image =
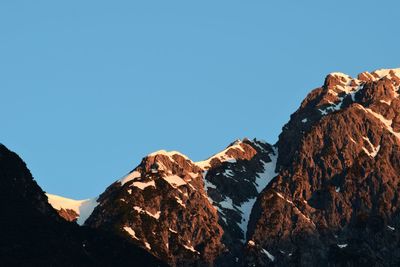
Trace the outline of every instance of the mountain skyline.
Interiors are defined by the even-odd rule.
[[[30,165],[32,172],[46,191],[82,200],[97,195],[112,179],[116,180],[130,170],[143,156],[160,149],[180,151],[196,161],[203,160],[236,139],[245,137],[263,139],[271,143],[276,141],[283,125],[310,89],[318,87],[322,78],[328,73],[336,71],[347,73],[352,76],[365,70],[398,67],[397,46],[398,2],[392,1],[358,3],[346,1],[324,2],[319,1],[253,2],[249,4],[237,1],[207,1],[200,3],[190,3],[183,1],[144,3],[121,1],[115,5],[102,1],[72,1],[65,3],[44,0],[37,2],[25,1],[21,3],[6,1],[0,2],[0,73],[2,134],[0,141],[21,155]]]
[[[60,198],[59,201],[69,201],[74,200],[81,201],[78,203],[86,203],[83,201],[92,201],[88,198],[82,199],[74,199],[62,194],[53,195],[52,192],[47,192],[50,199]],[[162,149],[160,150],[154,151],[148,154],[143,156],[142,158],[146,158],[146,157],[158,154],[177,154],[181,155],[186,158],[191,159],[187,155],[175,150],[167,151]],[[389,75],[389,72],[394,71],[396,74],[400,72],[400,68],[394,69],[379,69],[369,72],[383,77]],[[201,162],[206,162],[221,153],[226,150],[229,146],[226,148],[221,150],[222,152],[216,152],[203,160],[197,161],[196,164],[200,164],[200,167],[203,163]],[[334,75],[338,75],[351,78],[352,76],[339,72],[333,72],[329,74],[328,73],[327,77]],[[79,210],[77,203],[73,202],[64,206],[69,206],[74,207],[73,210]],[[245,136],[244,138],[235,140],[240,143],[242,140],[249,140]],[[254,138],[254,139],[265,143],[265,140],[261,139]],[[122,178],[129,174],[124,174],[120,177]],[[369,73],[367,72],[362,72],[357,75],[362,75],[362,73]],[[83,219],[80,224],[85,223]],[[114,180],[110,180],[109,182],[116,181]],[[276,143],[271,143],[274,144]],[[90,196],[93,197],[95,196]]]
[[[143,260],[148,259],[172,266],[363,266],[395,266],[399,264],[400,219],[399,215],[400,121],[400,68],[361,72],[355,78],[340,72],[329,73],[321,86],[310,91],[282,129],[278,142],[271,144],[255,139],[236,140],[206,160],[196,162],[179,152],[160,150],[147,155],[125,176],[106,187],[98,197],[83,201],[76,201],[44,193],[34,180],[22,159],[0,144],[0,166],[2,205],[9,216],[4,221],[7,227],[0,227],[13,245],[10,251],[9,241],[2,242],[0,251],[6,252],[3,256],[9,262],[61,261],[63,247],[71,247],[79,254],[68,259],[71,264],[81,263],[80,259],[92,264],[103,258],[111,263],[116,256],[122,267],[131,264],[114,253]],[[96,240],[90,237],[90,233],[110,247],[107,254],[101,254],[101,246],[96,246]],[[33,251],[46,255],[49,248],[60,256],[38,258]],[[56,239],[57,245],[47,248],[41,238]],[[25,249],[27,244],[40,242],[37,250]],[[120,247],[132,252],[121,254]],[[18,252],[22,258],[11,256]],[[43,223],[49,224],[50,228],[42,227]]]
[[[58,199],[58,203],[56,200],[57,206],[59,201],[63,202],[64,201],[77,201],[70,204],[66,204],[65,206],[71,206],[75,207],[74,210],[79,210],[78,206],[87,201],[93,201],[95,196],[98,196],[100,192],[94,195],[83,198],[76,198],[70,197],[62,192],[54,195],[50,191],[46,191],[50,199]],[[151,152],[146,155],[142,155],[141,158],[144,158],[153,155],[161,153],[169,153],[173,154],[176,153],[181,155],[187,158],[191,158],[188,155],[184,154],[179,151],[173,150],[167,151],[163,149]],[[370,73],[382,73],[382,75],[387,75],[391,70],[400,71],[400,67],[395,69],[376,69]],[[198,160],[197,163],[204,162],[223,152],[216,152],[215,153],[207,157],[202,160]],[[118,178],[114,177],[108,181],[108,183],[112,182],[116,180],[122,179],[128,174],[124,173]],[[349,75],[344,73],[338,72],[332,72],[326,76],[333,75],[341,75],[351,77],[353,77]],[[236,139],[236,141],[248,140],[248,136],[243,138]],[[253,139],[259,141],[266,142],[266,140],[255,137]],[[84,223],[84,220],[79,223],[82,224]],[[222,151],[225,149],[220,149]],[[92,210],[90,208],[90,213]],[[85,220],[87,217],[85,215]]]

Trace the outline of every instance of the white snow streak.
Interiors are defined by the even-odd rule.
[[[135,231],[130,227],[126,226],[122,228],[133,238],[137,240],[139,240],[135,233]]]
[[[143,182],[139,182],[139,181],[137,182],[133,182],[131,186],[133,186],[138,188],[142,190],[143,190],[148,187],[150,186],[155,187],[156,187],[155,182],[153,181]]]
[[[262,249],[262,251],[266,256],[267,254],[267,256],[273,263],[275,261],[275,257],[271,254],[265,249]]]
[[[201,254],[196,250],[195,250],[193,246],[183,245],[184,248],[197,254]]]
[[[134,206],[133,209],[139,213],[142,214],[146,214],[151,217],[152,217],[157,220],[160,218],[161,211],[158,211],[154,214],[148,211],[143,209],[143,208],[136,206]]]
[[[137,171],[134,171],[130,173],[118,181],[119,182],[121,183],[121,187],[122,186],[128,182],[141,177],[141,173]]]
[[[260,193],[270,182],[277,174],[275,171],[278,155],[278,150],[274,147],[274,152],[269,155],[272,161],[268,162],[263,162],[264,166],[262,167],[264,168],[263,172],[258,174],[256,178],[256,184],[257,192]],[[242,214],[242,219],[239,226],[242,230],[244,234],[244,240],[246,239],[248,224],[250,217],[251,212],[257,198],[250,199],[246,202],[242,203],[238,208]]]
[[[170,175],[162,178],[169,183],[172,187],[176,188],[180,186],[188,184],[182,179],[182,178],[176,175]]]

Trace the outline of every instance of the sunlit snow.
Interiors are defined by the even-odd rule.
[[[72,210],[77,213],[79,217],[78,216],[77,222],[79,225],[83,225],[86,220],[92,213],[96,206],[98,205],[97,198],[82,200],[75,200],[59,196],[46,193],[48,200],[49,203],[54,209],[59,210],[64,209],[68,209]]]

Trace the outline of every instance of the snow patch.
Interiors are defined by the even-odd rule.
[[[222,201],[218,203],[223,207],[221,208],[229,209],[233,210],[234,208],[233,200],[230,198],[226,196],[224,197],[226,198]],[[221,212],[223,212],[222,210]]]
[[[342,249],[347,247],[349,245],[347,244],[337,244],[338,247]]]
[[[294,209],[295,210],[307,221],[311,223],[315,226],[314,222],[307,216],[303,213],[298,208],[292,201],[284,197],[281,193],[277,192],[275,192],[277,196],[284,200],[288,203],[292,205]]]
[[[177,234],[178,232],[170,228],[169,227],[169,231],[173,233]]]
[[[193,246],[183,245],[184,248],[197,254],[201,254],[196,250],[195,250]]]
[[[206,179],[207,173],[209,171],[204,171],[203,174],[204,188],[206,192],[206,195],[204,195],[208,200],[211,205],[215,208],[213,200],[210,198],[208,192],[209,188],[216,189],[216,186],[212,183]]]
[[[211,188],[216,189],[216,186],[214,184],[207,180],[205,180],[205,187],[207,188]]]
[[[365,108],[361,105],[357,105],[357,107],[366,112],[372,115],[376,118],[381,121],[385,128],[399,139],[400,139],[400,133],[394,131],[391,125],[392,125],[392,120],[389,120],[380,114],[375,112],[372,110],[368,108]]]
[[[258,174],[256,180],[256,184],[257,192],[260,193],[270,182],[270,181],[279,173],[275,172],[278,156],[278,152],[277,148],[273,148],[273,153],[268,155],[272,161],[268,162],[263,162],[264,166],[263,167],[264,171],[263,172]]]
[[[126,226],[122,228],[133,238],[137,240],[139,240],[135,233],[135,231],[130,227]]]
[[[253,240],[249,240],[248,243],[248,245],[254,247],[256,245],[254,241]]]
[[[145,241],[144,244],[147,249],[150,250],[152,249],[150,244],[149,243]]]
[[[379,78],[377,79],[382,79],[382,78],[387,76],[391,77],[390,71],[391,72],[393,72],[395,76],[396,76],[400,78],[400,68],[395,68],[397,69],[381,69],[375,70],[375,71],[371,73],[374,74],[378,75]]]
[[[271,254],[265,249],[262,249],[262,251],[266,256],[267,254],[267,256],[273,263],[275,261],[275,257]]]
[[[351,80],[352,78],[348,75],[344,73],[340,72],[331,72],[333,73],[329,73],[329,75],[338,77],[343,78],[345,78],[347,80]]]
[[[175,196],[175,198],[178,204],[180,204],[182,207],[186,207],[182,200],[183,199],[178,198],[180,197]]]
[[[335,88],[341,91],[345,92],[345,95],[341,97],[338,97],[338,93],[332,90],[329,90],[328,93],[333,94],[331,95],[337,96],[338,101],[337,103],[329,102],[331,105],[323,109],[318,109],[320,112],[322,116],[328,115],[330,113],[336,111],[341,110],[343,102],[343,101],[349,94],[353,102],[355,102],[355,94],[364,87],[360,85],[352,86],[350,86],[352,80],[353,81],[357,84],[360,84],[360,81],[356,79],[352,79],[348,76],[350,79],[346,81],[346,85],[337,85]]]
[[[182,178],[176,175],[168,175],[170,176],[166,176],[162,178],[169,183],[173,188],[176,188],[180,186],[188,184],[182,179]]]
[[[371,142],[369,139],[370,138],[363,137],[364,140],[369,144],[371,151],[371,152],[367,149],[364,147],[362,148],[366,154],[373,158],[375,158],[378,153],[380,149],[380,145],[379,145],[375,147]]]
[[[275,172],[278,156],[278,152],[277,148],[273,148],[273,153],[270,153],[269,156],[271,160],[270,162],[263,162],[264,166],[263,167],[263,172],[257,174],[255,183],[258,194],[263,190],[278,173]],[[242,215],[242,219],[239,226],[242,230],[244,234],[244,239],[246,239],[248,224],[250,217],[251,212],[257,198],[252,198],[246,202],[242,203],[240,207],[238,207]]]
[[[226,169],[222,175],[228,177],[233,177],[234,175],[233,171],[228,169]]]
[[[189,173],[189,177],[190,175],[192,179],[194,179],[198,177],[199,176],[198,173],[189,172],[188,175]]]
[[[178,155],[186,159],[187,160],[191,161],[187,156],[177,151],[172,151],[161,150],[154,152],[148,155],[148,157],[151,156],[151,157],[159,155],[164,155],[169,157],[172,159],[174,158],[172,158],[174,155]]]
[[[206,160],[205,161],[195,162],[195,164],[204,170],[209,169],[211,166],[211,162],[213,159],[217,159],[221,161],[222,162],[226,162],[235,163],[236,161],[236,159],[231,157],[227,155],[227,152],[232,149],[235,150],[240,150],[244,152],[246,152],[245,151],[240,144],[243,143],[239,140],[237,141],[236,141],[234,145],[228,147],[224,150],[212,156]]]
[[[137,171],[134,171],[130,173],[118,181],[119,182],[121,183],[121,187],[122,186],[128,182],[141,177],[141,173]]]
[[[387,104],[389,107],[391,105],[391,101],[381,100],[378,101],[385,104]]]
[[[141,182],[137,181],[139,182],[133,182],[131,186],[139,188],[139,189],[143,190],[148,187],[150,186],[155,187],[156,187],[156,186],[154,181],[145,182]]]
[[[151,217],[152,217],[157,220],[160,218],[161,211],[159,211],[154,214],[137,206],[135,206],[132,208],[140,214],[146,214]]]
[[[92,213],[95,208],[99,203],[97,201],[98,198],[89,199],[83,200],[75,200],[51,194],[46,193],[48,200],[49,203],[54,209],[59,210],[64,209],[68,209],[72,210],[78,214],[77,223],[82,226],[87,219]]]

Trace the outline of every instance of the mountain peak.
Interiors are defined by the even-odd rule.
[[[188,160],[191,160],[187,156],[177,151],[169,151],[163,150],[160,150],[153,152],[147,155],[147,157],[154,157],[160,155],[168,156],[169,157],[173,158],[175,156],[179,156],[184,158]]]
[[[383,69],[361,73],[355,78],[340,72],[327,74],[324,84],[310,93],[284,127],[276,145],[271,145],[261,140],[237,139],[220,152],[203,161],[194,162],[180,152],[160,150],[145,156],[137,167],[121,179],[113,183],[95,200],[72,200],[48,194],[49,201],[62,217],[73,220],[86,218],[81,207],[90,202],[91,214],[85,223],[88,227],[112,233],[144,249],[173,266],[281,266],[314,265],[358,266],[384,259],[397,266],[399,257],[396,251],[400,238],[399,196],[400,142],[400,69]]]

